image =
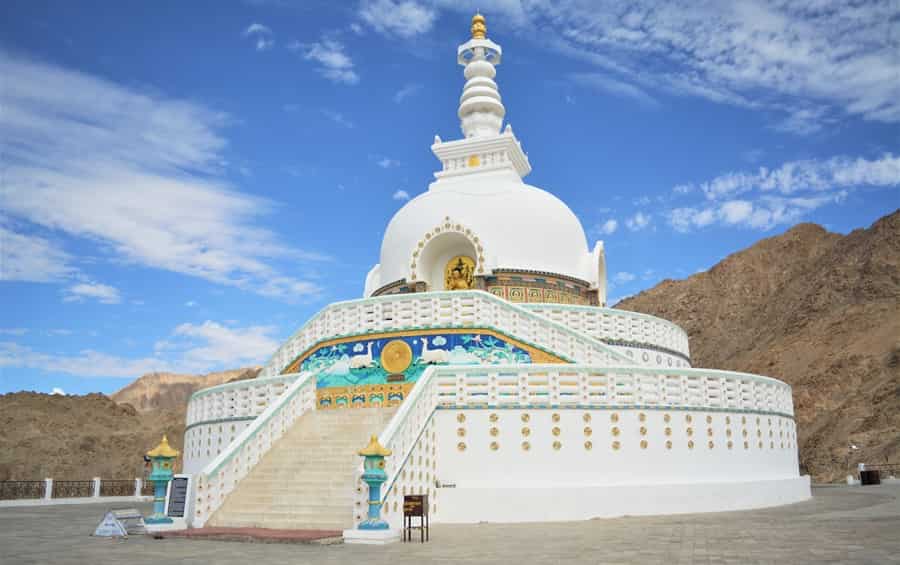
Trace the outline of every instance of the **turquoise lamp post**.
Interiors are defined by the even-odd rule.
[[[381,485],[386,481],[387,477],[384,469],[385,465],[384,458],[392,453],[378,442],[377,436],[372,435],[369,445],[365,449],[358,451],[359,455],[365,457],[364,464],[364,471],[362,478],[369,486],[368,512],[367,519],[359,524],[359,530],[389,530],[389,524],[380,518],[381,505]]]
[[[166,524],[174,521],[165,514],[165,500],[168,482],[172,479],[174,471],[174,460],[180,453],[170,446],[165,435],[159,445],[147,453],[152,465],[149,480],[154,482],[154,513],[144,521],[148,524]]]

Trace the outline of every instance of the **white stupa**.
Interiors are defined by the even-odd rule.
[[[487,38],[484,17],[474,16],[471,39],[458,48],[466,80],[458,111],[464,138],[446,143],[436,136],[432,149],[442,164],[428,190],[397,211],[384,234],[379,261],[365,277],[365,298],[330,304],[305,323],[273,355],[258,378],[205,389],[192,395],[186,419],[184,472],[191,478],[187,515],[190,525],[347,529],[350,534],[373,523],[369,508],[391,527],[380,539],[391,539],[401,521],[404,496],[427,495],[432,522],[579,520],[605,516],[724,511],[790,503],[810,497],[809,478],[799,476],[796,426],[790,386],[764,376],[691,367],[687,334],[675,324],[652,316],[606,308],[604,245],[600,241],[590,247],[578,218],[556,196],[522,181],[532,168],[510,125],[503,126],[505,111],[494,77],[503,51]],[[363,453],[384,455],[384,485],[370,503],[359,451],[373,434],[378,437]]]
[[[509,123],[501,131],[505,110],[494,78],[503,53],[500,46],[486,38],[482,19],[473,24],[473,38],[458,47],[458,59],[466,77],[458,112],[464,138],[444,143],[437,135],[431,149],[442,165],[428,191],[407,203],[390,221],[381,248],[381,261],[366,276],[365,297],[402,292],[446,289],[445,268],[451,257],[462,254],[475,260],[476,287],[516,302],[552,302],[605,305],[605,264],[602,241],[589,248],[583,227],[577,217],[562,201],[548,192],[522,182],[532,168]],[[509,295],[508,282],[512,273],[523,276],[531,293]]]

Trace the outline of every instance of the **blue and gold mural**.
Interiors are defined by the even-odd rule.
[[[551,363],[562,363],[566,361],[538,348],[499,335],[490,330],[421,330],[416,332],[384,333],[335,339],[318,345],[295,360],[284,372],[317,371],[317,402],[320,408],[356,407],[400,404],[429,365],[473,365]]]
[[[319,348],[301,363],[301,371],[313,371],[320,370],[317,388],[354,386],[372,384],[385,384],[389,382],[415,382],[429,365],[463,364],[461,365],[532,363],[529,352],[491,335],[473,334],[438,334],[436,335],[404,336],[369,339],[336,344]]]

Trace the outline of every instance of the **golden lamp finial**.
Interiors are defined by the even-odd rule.
[[[179,452],[171,447],[168,442],[166,435],[164,435],[161,442],[153,449],[146,454],[147,456],[154,457],[166,457],[173,458],[178,456]]]
[[[471,33],[473,39],[485,39],[487,30],[485,17],[479,13],[477,13],[472,17]]]
[[[369,446],[357,452],[359,456],[378,456],[384,457],[392,455],[392,451],[384,447],[379,443],[377,435],[371,435]]]

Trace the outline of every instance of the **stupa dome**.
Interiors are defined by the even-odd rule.
[[[413,271],[416,279],[428,281],[433,290],[441,290],[444,265],[453,257],[477,252],[480,243],[484,272],[491,272],[496,269],[560,274],[585,281],[596,287],[599,274],[597,264],[592,260],[584,230],[579,220],[567,205],[551,193],[523,183],[517,175],[502,170],[491,174],[471,175],[452,182],[434,183],[429,190],[410,201],[395,214],[385,232],[380,255],[379,281],[370,281],[381,286],[403,279],[411,280]],[[422,248],[418,262],[413,269],[413,253]],[[445,228],[440,232],[434,234],[434,228]],[[436,245],[431,254],[424,252]],[[367,288],[368,295],[377,288]]]

